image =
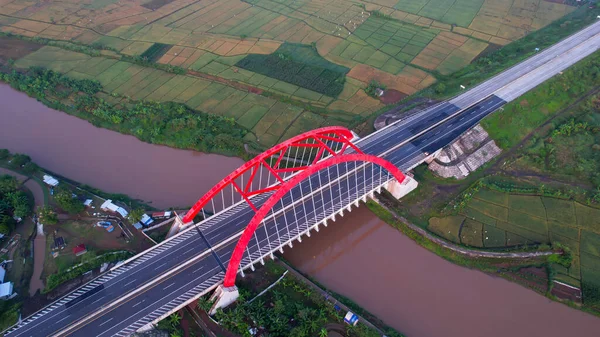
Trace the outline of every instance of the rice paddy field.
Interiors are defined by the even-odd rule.
[[[545,244],[557,242],[570,248],[574,256],[572,265],[568,268],[557,265],[555,267],[557,273],[554,279],[578,287],[585,283],[600,287],[600,209],[580,204],[575,201],[530,195],[518,195],[499,192],[481,188],[458,215],[430,219],[428,229],[442,237],[457,243],[480,248],[499,248],[532,244]],[[584,288],[584,304],[585,302],[585,286]]]
[[[0,0],[0,32],[31,38],[43,38],[106,49],[99,55],[92,56],[55,46],[47,46],[15,60],[18,67],[43,66],[80,78],[99,79],[107,92],[139,99],[184,102],[192,108],[230,117],[250,130],[249,139],[265,146],[272,145],[286,137],[324,125],[340,124],[349,125],[365,120],[385,107],[381,101],[367,96],[363,89],[373,80],[399,92],[402,98],[436,83],[436,77],[450,74],[466,66],[488,48],[506,44],[544,26],[574,10],[573,6],[546,0],[372,0],[368,2],[336,0],[88,0],[44,1]],[[138,57],[148,62],[182,68],[178,75],[131,62],[127,57]],[[305,110],[307,103],[314,108]]]

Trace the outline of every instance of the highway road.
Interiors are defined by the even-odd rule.
[[[254,213],[245,203],[240,203],[226,212],[218,214],[147,251],[138,257],[92,281],[25,320],[20,327],[9,332],[7,336],[45,336],[49,335],[98,336],[128,335],[192,298],[213,288],[222,280],[230,257],[237,240]],[[504,104],[599,48],[600,38],[600,24],[597,23],[458,96],[389,126],[357,142],[357,146],[366,153],[384,157],[405,171],[421,161],[425,156],[452,142],[457,137]],[[289,242],[319,221],[336,213],[358,199],[390,180],[390,175],[369,164],[346,163],[314,175],[288,193],[282,203],[278,204],[255,236],[241,265],[246,266]],[[258,208],[270,194],[264,194],[252,200]]]

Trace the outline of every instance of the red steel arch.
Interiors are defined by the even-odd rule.
[[[264,218],[276,203],[282,198],[294,187],[313,174],[323,169],[340,163],[354,161],[370,162],[382,167],[392,174],[400,184],[405,179],[405,175],[392,163],[382,158],[376,156],[359,153],[356,154],[349,154],[333,157],[311,166],[294,177],[281,186],[262,206],[256,213],[247,226],[238,241],[228,265],[224,281],[224,286],[229,287],[234,286],[237,273],[245,250],[254,233]]]
[[[354,136],[352,132],[348,129],[343,127],[334,126],[316,129],[299,135],[289,139],[260,154],[234,171],[207,192],[203,197],[199,199],[183,218],[183,223],[188,223],[196,216],[209,201],[229,186],[233,186],[236,191],[255,211],[257,210],[249,198],[255,195],[272,191],[277,189],[285,182],[281,173],[301,171],[310,167],[329,154],[333,156],[343,153],[349,147],[353,149],[358,153],[362,153],[351,141]],[[285,154],[291,148],[318,148],[316,156],[310,165],[306,165],[297,167],[280,167],[281,161]],[[255,176],[261,166],[267,169],[269,173],[274,177],[277,183],[266,188],[261,187],[256,190],[251,190],[252,184]],[[235,180],[247,172],[252,172],[248,182],[241,187]],[[337,152],[325,143],[338,143],[342,144],[341,149]],[[269,161],[275,161],[273,165],[269,165]]]

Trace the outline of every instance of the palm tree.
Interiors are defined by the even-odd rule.
[[[327,337],[328,335],[328,333],[326,329],[324,328],[322,328],[319,332],[319,337]]]
[[[169,316],[169,321],[172,326],[175,327],[179,325],[181,317],[180,317],[178,313],[175,313]]]

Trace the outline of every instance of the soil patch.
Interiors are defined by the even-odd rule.
[[[404,93],[394,89],[387,89],[389,90],[385,90],[384,94],[380,97],[381,102],[385,104],[393,104],[398,102],[404,98],[408,96],[408,95]]]
[[[572,301],[576,303],[581,303],[582,298],[582,294],[580,289],[573,288],[559,283],[554,282],[551,294],[563,300],[568,300]]]
[[[5,64],[9,59],[15,60],[23,57],[43,47],[43,45],[31,42],[8,37],[0,36],[0,64]]]
[[[175,1],[176,0],[151,0],[151,1],[140,5],[143,7],[151,10],[155,10],[160,8],[165,5],[169,4]]]
[[[38,234],[34,241],[34,268],[31,280],[29,286],[29,292],[30,296],[34,296],[39,289],[40,291],[44,288],[44,284],[41,279],[41,275],[43,270],[45,260],[46,252],[46,236]]]

